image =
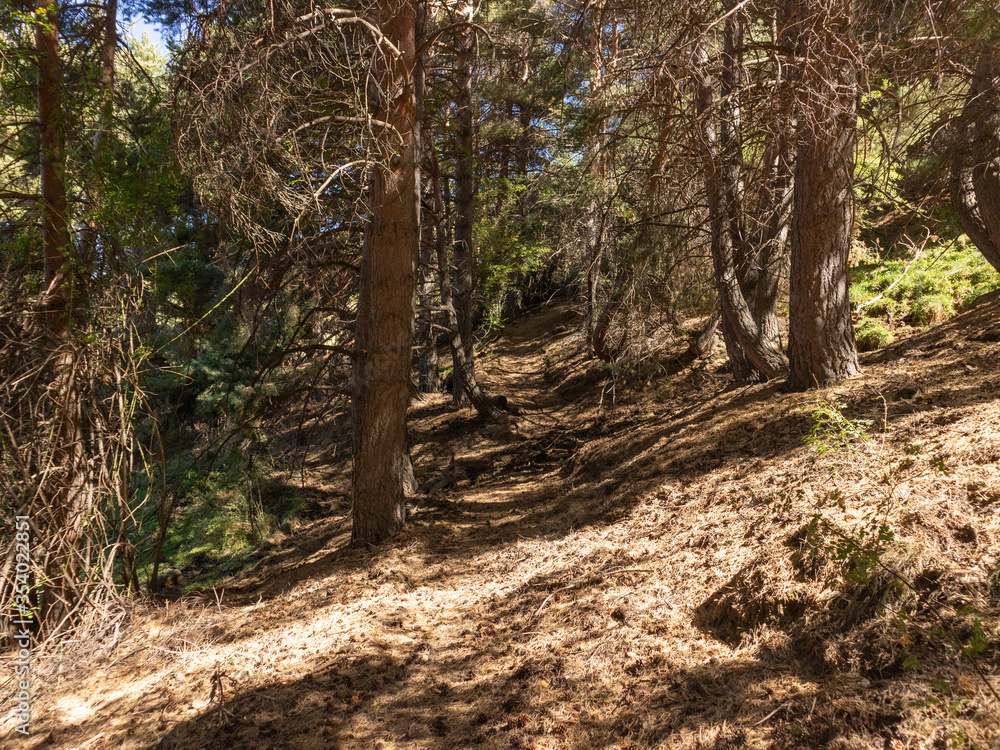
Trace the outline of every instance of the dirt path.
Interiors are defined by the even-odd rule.
[[[963,368],[995,359],[997,346],[986,341],[960,363],[928,354],[919,369],[906,355],[869,364],[865,377],[824,393],[776,397],[774,386],[727,389],[723,377],[705,369],[660,378],[644,391],[617,384],[614,404],[607,370],[581,359],[573,312],[557,305],[515,323],[484,357],[480,368],[487,387],[528,410],[507,428],[480,425],[469,411],[454,412],[443,394],[413,407],[411,437],[415,468],[424,490],[401,537],[373,552],[349,551],[346,507],[309,527],[216,600],[190,597],[138,615],[113,651],[75,664],[48,660],[37,687],[35,735],[22,746],[80,748],[574,748],[933,748],[955,740],[1000,748],[1000,717],[978,674],[935,631],[943,627],[963,645],[983,634],[977,666],[987,676],[997,671],[996,597],[988,582],[1000,536],[996,508],[1000,478],[989,450],[1000,451],[1000,417],[992,375],[963,390]],[[917,595],[894,585],[888,573],[846,577],[832,539],[806,527],[814,517],[852,541],[877,517],[897,534],[876,553],[879,564],[917,582]],[[821,454],[805,445],[816,405],[838,402],[847,419],[872,418],[871,439]],[[334,488],[347,470],[339,463],[315,472]],[[916,394],[950,402],[924,411]]]

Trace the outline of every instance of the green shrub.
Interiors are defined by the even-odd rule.
[[[942,322],[955,313],[956,299],[947,293],[929,293],[912,299],[909,313],[906,317],[906,321],[916,326],[928,326]]]
[[[853,443],[870,439],[869,431],[874,422],[869,419],[849,419],[842,414],[840,404],[834,401],[819,401],[808,412],[814,424],[809,434],[805,437],[804,442],[818,451],[821,455],[831,451],[845,450],[849,452],[853,449]]]
[[[959,310],[968,308],[975,298],[1000,287],[1000,277],[963,234],[957,240],[926,247],[916,260],[901,247],[880,250],[883,260],[877,263],[870,262],[873,252],[854,254],[865,261],[851,268],[850,300],[858,313],[857,327],[858,343],[863,350],[873,350],[886,345],[903,330],[904,335],[909,332],[905,328],[919,329],[940,323]]]
[[[863,352],[872,351],[882,348],[893,342],[894,336],[892,332],[880,321],[868,319],[863,319],[856,331],[856,337],[858,349]]]
[[[273,469],[263,455],[248,463],[244,447],[237,447],[214,463],[200,462],[189,469],[182,482],[184,488],[165,540],[162,558],[173,567],[202,569],[196,576],[196,583],[219,580],[235,573],[254,562],[253,553],[257,545],[281,524],[291,519],[304,508],[305,501],[298,492],[273,480]],[[143,551],[140,562],[141,576],[148,576],[152,560],[149,548]]]

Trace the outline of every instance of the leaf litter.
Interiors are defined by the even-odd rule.
[[[447,395],[430,396],[411,410],[411,445],[424,494],[414,498],[405,532],[374,551],[350,550],[347,451],[318,450],[310,459],[312,488],[330,498],[323,517],[300,528],[284,547],[215,591],[141,604],[112,640],[36,656],[31,736],[18,745],[27,748],[716,748],[1000,748],[997,644],[1000,439],[998,301],[989,300],[943,325],[864,357],[863,375],[818,393],[780,394],[777,383],[731,387],[719,361],[691,362],[681,343],[661,353],[654,375],[611,371],[583,358],[574,313],[564,304],[544,308],[509,326],[480,364],[485,385],[526,410],[507,427],[482,426],[469,411],[452,411]],[[822,452],[808,444],[819,405],[864,432]]]

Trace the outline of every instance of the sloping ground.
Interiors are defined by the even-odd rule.
[[[75,748],[786,748],[1000,748],[1000,707],[988,684],[1000,686],[997,640],[1000,467],[1000,306],[994,299],[932,331],[867,357],[863,375],[839,387],[806,394],[778,395],[775,384],[730,389],[712,364],[665,358],[648,384],[634,376],[629,387],[579,356],[573,314],[565,307],[542,310],[511,327],[481,367],[488,386],[528,409],[511,429],[484,427],[437,396],[413,408],[412,454],[426,494],[416,500],[411,523],[398,539],[371,552],[348,551],[349,518],[342,502],[217,598],[194,596],[158,604],[135,616],[111,648],[89,656],[47,655],[35,686],[33,736],[17,746]],[[346,463],[312,467],[323,487],[343,493]]]

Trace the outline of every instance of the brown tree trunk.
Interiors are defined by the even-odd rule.
[[[441,389],[438,367],[437,336],[434,328],[435,276],[435,266],[433,236],[433,223],[424,217],[424,212],[420,212],[420,244],[418,268],[420,313],[418,319],[416,342],[419,354],[418,363],[418,387],[421,392],[437,392]],[[424,118],[423,98],[425,83],[424,61],[422,57],[416,60],[413,73],[416,109],[415,132],[416,142],[422,147],[423,142],[422,133]],[[426,38],[426,2],[419,0],[416,5],[415,47],[420,50]],[[421,175],[415,179],[418,203],[425,192],[425,186]]]
[[[615,361],[621,355],[621,345],[609,347],[608,334],[621,308],[624,304],[629,291],[630,281],[623,280],[618,282],[596,322],[593,337],[593,354],[600,360],[607,363]]]
[[[852,49],[854,0],[800,0],[798,51],[803,63],[798,79],[802,100],[795,177],[795,194],[791,233],[789,372],[787,387],[796,390],[828,385],[857,374],[859,367],[848,293],[847,267],[852,227],[852,199],[856,122],[857,82],[856,57]]]
[[[531,107],[530,103],[521,101],[518,105],[518,119],[520,128],[516,151],[517,165],[517,173],[522,187],[526,189],[528,182],[528,174],[531,155],[532,127]],[[527,190],[522,190],[519,197],[519,212],[522,217],[526,217],[528,213]],[[528,73],[526,67],[524,81]]]
[[[58,6],[39,0],[37,7],[43,12],[42,19],[35,27],[37,55],[37,95],[39,120],[42,214],[46,292],[46,320],[48,332],[55,342],[61,342],[71,325],[74,298],[80,294],[80,284],[72,267],[72,243],[70,235],[65,177],[65,139],[62,106],[62,76],[58,45]]]
[[[777,312],[780,284],[788,259],[786,249],[793,204],[793,165],[792,140],[787,131],[794,127],[794,123],[781,123],[765,148],[764,164],[765,168],[764,180],[758,192],[757,220],[759,229],[750,242],[756,256],[748,262],[747,279],[753,290],[751,302],[755,321],[763,341],[776,348],[780,348],[780,336]]]
[[[454,303],[447,249],[443,191],[437,158],[432,148],[430,164],[432,171],[431,177],[435,203],[434,219],[435,241],[438,265],[441,306],[446,315],[447,325],[447,336],[453,362],[452,383],[453,393],[457,389],[470,401],[481,417],[492,421],[501,420],[502,416],[491,399],[485,394],[478,382],[462,342],[457,313]]]
[[[786,66],[778,56],[773,72],[777,114],[765,142],[762,164],[762,177],[758,187],[754,221],[757,230],[749,237],[750,256],[745,278],[752,291],[750,303],[762,340],[779,349],[781,345],[777,311],[781,280],[788,265],[787,243],[792,213],[793,195],[795,117],[786,82]],[[793,25],[789,22],[792,15],[791,0],[784,0],[771,17],[772,38],[782,48],[792,48],[795,40]]]
[[[93,160],[100,169],[107,151],[107,147],[114,109],[115,79],[115,55],[117,47],[117,0],[106,0],[100,57],[101,73],[101,100],[97,127],[92,138]],[[88,268],[94,265],[99,227],[96,215],[104,200],[100,190],[91,189],[89,197],[91,204],[91,215],[84,218],[80,234],[80,250],[79,255]]]
[[[380,0],[377,15],[383,34],[401,52],[398,58],[380,54],[377,73],[382,94],[378,117],[391,124],[402,143],[390,132],[383,138],[380,164],[375,168],[370,199],[371,218],[367,228],[361,266],[354,365],[354,396],[353,517],[352,544],[373,545],[397,533],[405,521],[404,480],[407,467],[406,426],[413,331],[414,263],[418,253],[419,231],[417,196],[417,146],[415,135],[415,95],[410,74],[415,62],[415,9],[411,0]]]
[[[594,182],[595,195],[588,208],[584,223],[586,229],[585,239],[586,265],[587,269],[585,306],[583,322],[587,356],[595,356],[597,318],[598,314],[598,292],[604,258],[606,210],[605,187],[606,170],[605,133],[606,123],[604,117],[598,117],[592,125],[588,140],[589,144],[585,158],[588,165],[588,171]],[[596,101],[603,94],[604,84],[603,23],[603,7],[599,6],[593,11],[592,28],[587,44],[590,57],[590,97]]]
[[[691,341],[690,350],[696,357],[701,358],[711,356],[716,351],[716,337],[721,320],[721,309],[717,307],[702,328],[696,332]]]
[[[459,21],[463,24],[457,32],[456,115],[457,144],[454,207],[454,235],[453,254],[455,265],[454,283],[451,282],[444,239],[443,202],[443,185],[436,158],[432,159],[437,207],[438,259],[442,306],[447,314],[450,347],[454,364],[452,382],[454,402],[460,405],[469,402],[485,420],[502,420],[503,416],[481,387],[475,374],[474,343],[475,279],[473,218],[475,191],[474,178],[474,136],[472,98],[472,79],[475,48],[475,32],[473,26],[473,6],[471,2],[459,7]]]
[[[418,371],[418,388],[422,393],[435,393],[441,390],[437,344],[437,335],[434,322],[435,300],[436,287],[435,282],[435,268],[433,227],[424,222],[421,231],[421,237],[419,272],[419,298],[421,309],[418,321],[416,341],[419,350]]]
[[[959,122],[959,131],[952,162],[951,181],[951,198],[959,225],[993,267],[1000,271],[1000,60],[993,46],[988,44],[982,50]]]
[[[474,203],[474,129],[472,105],[472,78],[475,35],[471,25],[473,21],[473,4],[468,2],[459,7],[459,22],[464,25],[457,31],[457,60],[456,133],[457,148],[455,174],[455,238],[453,254],[456,270],[453,291],[459,334],[468,372],[475,378],[474,349],[474,321],[475,297],[473,217]],[[470,396],[463,390],[454,390],[457,402]]]
[[[728,223],[713,246],[713,262],[717,283],[721,277],[716,263],[721,260],[726,276],[732,268],[732,277],[739,289],[736,297],[731,291],[720,295],[721,328],[733,377],[737,382],[748,382],[762,377],[766,379],[772,377],[753,364],[752,353],[744,343],[750,341],[750,347],[754,349],[761,334],[750,303],[755,293],[756,276],[750,267],[746,239],[746,204],[743,180],[744,168],[740,96],[742,84],[743,11],[728,3],[723,6],[727,14],[724,26],[720,86],[718,152],[721,199],[721,212],[716,221]],[[752,320],[755,327],[747,330],[747,323]]]
[[[35,27],[38,119],[40,138],[41,204],[44,253],[45,298],[44,305],[47,334],[54,352],[51,394],[52,441],[51,466],[42,494],[45,506],[34,520],[44,541],[42,566],[46,577],[40,621],[42,628],[52,633],[61,628],[79,599],[78,558],[73,552],[85,521],[88,502],[81,399],[77,380],[79,365],[72,334],[76,315],[85,296],[86,275],[77,265],[69,226],[67,192],[65,177],[65,137],[62,104],[62,74],[59,53],[59,6],[44,0],[39,0],[37,7],[41,17]]]
[[[720,320],[719,327],[721,331],[729,363],[730,372],[734,380],[739,383],[747,383],[757,381],[763,377],[748,357],[747,351],[740,342],[740,337],[733,323],[731,318],[727,318],[724,312],[725,308],[720,294]]]
[[[696,50],[696,104],[698,111],[699,134],[710,222],[713,265],[722,314],[722,329],[734,377],[738,380],[751,380],[756,373],[768,380],[787,371],[787,359],[774,342],[763,337],[748,299],[741,273],[741,259],[743,243],[743,202],[740,176],[741,148],[736,133],[738,129],[738,112],[730,105],[724,106],[719,119],[727,124],[722,132],[728,136],[725,143],[720,146],[713,114],[714,82],[708,70],[707,50],[703,41]],[[736,29],[727,30],[727,36],[738,34]],[[727,54],[727,60],[734,66],[735,60]]]
[[[588,356],[595,356],[595,322],[598,306],[598,291],[600,280],[604,246],[603,237],[604,233],[603,228],[602,206],[600,201],[595,200],[591,204],[585,221],[586,231],[587,264],[586,291],[584,321],[584,333]]]

